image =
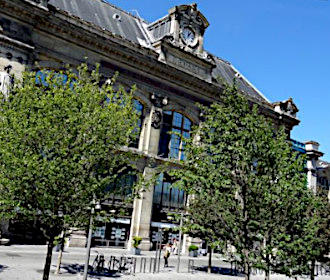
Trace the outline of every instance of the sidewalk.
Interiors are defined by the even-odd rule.
[[[14,245],[10,246],[0,246],[0,280],[41,280],[46,253],[46,246]],[[149,272],[149,263],[150,257],[155,257],[155,252],[143,252],[143,256],[137,256],[137,264],[135,276],[131,276],[119,275],[116,277],[91,276],[87,279],[109,280],[113,279],[134,280],[152,280],[156,279],[163,280],[179,280],[183,279],[194,280],[214,279],[221,280],[244,280],[244,277],[232,276],[228,276],[217,274],[208,275],[207,273],[198,271],[193,273],[188,273],[188,261],[192,258],[197,266],[206,266],[208,261],[207,257],[190,258],[186,255],[182,256],[181,260],[180,273],[176,273],[177,256],[171,256],[169,260],[170,268],[163,268],[163,260],[161,257],[160,273],[154,274]],[[58,276],[53,275],[57,261],[58,253],[54,251],[52,263],[50,280],[82,280],[82,271],[86,250],[85,248],[68,248],[63,255],[61,274]],[[128,256],[130,255],[125,249],[101,248],[92,248],[91,255],[90,264],[92,263],[97,251],[104,254],[107,260],[111,255],[119,257],[124,255]],[[230,265],[224,262],[220,259],[219,255],[215,255],[213,262],[214,266],[228,267]],[[140,262],[143,257],[148,258],[146,273],[140,273]],[[271,280],[285,280],[290,278],[278,275],[272,275]],[[253,275],[250,280],[264,280],[263,275]],[[330,276],[318,276],[316,280],[330,280]],[[302,280],[307,278],[298,278]]]

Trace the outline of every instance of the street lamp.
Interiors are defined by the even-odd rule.
[[[183,214],[184,216],[183,209],[180,213],[180,217],[179,234],[179,239],[178,241],[179,245],[178,250],[177,265],[176,270],[178,274],[180,270],[180,263],[181,253],[182,245],[181,247],[182,239],[182,234],[183,218]],[[167,218],[168,220],[172,220],[173,218],[172,216],[168,215]]]
[[[95,213],[95,210],[100,210],[101,208],[101,206],[99,202],[95,203],[95,201],[94,199],[92,203],[90,219],[88,236],[86,252],[85,264],[84,269],[83,280],[87,280],[88,270],[90,256],[91,244],[93,229],[93,217]]]
[[[182,245],[181,247],[182,232],[183,218],[183,211],[181,211],[180,216],[180,223],[179,238],[179,242],[178,240],[179,244],[178,252],[177,269],[177,273],[179,273],[180,269],[180,261]]]

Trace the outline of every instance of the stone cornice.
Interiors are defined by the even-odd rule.
[[[33,51],[35,47],[28,44],[24,43],[14,39],[10,38],[7,36],[0,34],[0,44],[2,43],[6,43],[8,45],[14,46],[18,48],[30,51]]]

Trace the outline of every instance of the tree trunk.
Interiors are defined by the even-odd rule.
[[[208,266],[208,273],[211,273],[212,271],[211,272],[212,268],[212,249],[210,245],[208,248],[209,253]]]
[[[245,259],[244,266],[244,268],[245,280],[250,280],[250,268],[248,263]]]
[[[310,279],[313,280],[315,280],[315,260],[313,259],[311,263],[310,275]]]
[[[268,253],[266,256],[266,264],[267,266],[265,272],[265,280],[270,280],[270,257]]]
[[[55,272],[55,273],[57,276],[60,272],[61,265],[63,253],[65,240],[65,231],[62,231],[61,236],[60,244],[60,248],[57,262],[57,266]]]
[[[270,271],[268,266],[267,269],[265,271],[265,280],[270,280]]]
[[[248,262],[249,258],[248,259],[249,255],[248,252],[245,248],[244,252],[245,250],[244,255],[244,268],[245,280],[250,280],[250,269],[249,260]]]
[[[46,261],[45,263],[43,275],[43,280],[47,280],[49,279],[50,267],[51,267],[52,253],[54,240],[54,236],[50,236],[50,238],[48,242],[47,251]]]

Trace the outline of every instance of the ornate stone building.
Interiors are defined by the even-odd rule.
[[[174,136],[169,136],[168,131],[174,131],[188,136],[192,124],[199,122],[199,111],[195,103],[208,104],[217,100],[222,86],[222,82],[231,83],[235,78],[240,89],[252,102],[260,104],[264,114],[273,119],[275,125],[285,125],[289,139],[292,128],[300,123],[295,114],[299,111],[291,99],[283,102],[272,103],[259,91],[230,63],[204,50],[204,35],[210,24],[195,4],[172,7],[165,16],[151,23],[130,14],[102,0],[0,0],[0,89],[7,93],[12,74],[19,76],[23,70],[38,70],[36,66],[51,69],[62,69],[67,64],[75,67],[86,60],[91,65],[100,64],[102,73],[106,76],[111,76],[116,70],[120,73],[119,82],[128,88],[136,83],[137,89],[135,94],[137,110],[141,112],[141,134],[135,146],[129,149],[136,149],[146,157],[140,166],[146,176],[150,176],[153,172],[150,159],[157,162],[169,158],[185,159],[182,143]],[[180,211],[185,203],[185,194],[181,191],[169,188],[169,182],[164,178],[160,178],[159,182],[131,205],[127,205],[128,211],[127,216],[112,219],[111,223],[101,225],[95,233],[95,242],[105,245],[125,246],[131,237],[137,235],[143,237],[142,249],[150,249],[153,245],[154,237],[159,228],[168,228],[166,239],[174,238],[177,233],[170,231],[174,226],[168,218],[167,213]],[[129,176],[124,176],[117,184],[125,186],[129,185],[135,179]],[[85,236],[75,236],[71,242],[84,244]],[[111,205],[121,199],[114,196]]]

